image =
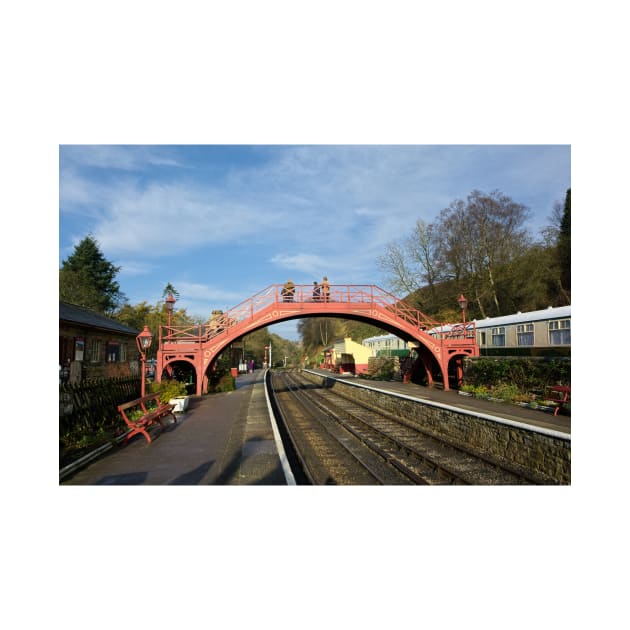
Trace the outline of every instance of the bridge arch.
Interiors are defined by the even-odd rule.
[[[393,295],[374,285],[332,285],[325,295],[313,296],[313,285],[296,285],[290,294],[286,294],[282,285],[272,285],[224,313],[215,312],[205,324],[189,327],[160,327],[157,372],[158,380],[169,365],[177,361],[188,361],[195,366],[197,394],[201,394],[206,383],[208,371],[222,351],[236,340],[261,328],[285,321],[307,317],[337,317],[362,321],[375,325],[404,339],[418,343],[418,356],[427,374],[429,385],[433,384],[431,364],[435,362],[441,372],[445,390],[449,388],[449,368],[454,360],[460,373],[463,356],[479,356],[474,325],[442,325]]]

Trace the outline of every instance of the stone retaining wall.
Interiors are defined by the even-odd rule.
[[[515,426],[507,422],[496,421],[469,411],[426,401],[411,400],[394,394],[379,392],[324,376],[303,372],[304,376],[311,381],[323,383],[327,387],[332,387],[342,395],[376,406],[386,411],[416,422],[423,428],[454,443],[476,450],[482,451],[499,460],[509,462],[525,469],[538,478],[541,483],[570,485],[571,463],[570,459],[571,443],[570,438],[557,437],[525,427]]]

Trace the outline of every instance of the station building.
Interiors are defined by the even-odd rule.
[[[136,343],[136,336],[141,332],[87,308],[60,301],[59,306],[59,365],[61,382],[77,383],[83,380],[132,376],[139,374],[139,354]]]

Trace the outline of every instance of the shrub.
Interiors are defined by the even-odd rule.
[[[394,366],[394,362],[390,359],[383,363],[379,370],[378,377],[383,380],[390,380],[393,378],[395,370]]]
[[[518,400],[522,393],[519,389],[515,384],[501,383],[496,387],[492,389],[491,395],[496,398],[506,401],[513,401]]]
[[[186,384],[175,380],[164,380],[160,382],[153,382],[146,385],[147,394],[155,393],[159,393],[159,401],[166,404],[171,399],[178,396],[187,396],[187,391]]]
[[[216,392],[226,392],[235,390],[235,378],[229,374],[227,374],[222,376],[216,386]]]
[[[519,389],[525,391],[532,389],[543,389],[548,385],[558,382],[570,383],[570,361],[556,359],[552,360],[534,360],[530,358],[516,359],[494,359],[484,358],[471,361],[467,365],[465,380],[467,384],[477,385],[496,386],[503,383],[514,385]]]
[[[561,359],[543,360],[534,360],[530,358],[507,359],[495,358],[497,359],[484,358],[471,361],[467,364],[465,375],[465,383],[460,388],[464,391],[468,391],[477,397],[485,397],[489,396],[508,401],[528,401],[531,397],[531,392],[543,393],[547,386],[560,382],[570,385],[570,361]]]
[[[209,379],[208,388],[208,393],[218,393],[232,391],[235,389],[235,378],[228,372],[218,372],[212,374]]]

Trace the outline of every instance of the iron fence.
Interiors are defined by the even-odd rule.
[[[140,397],[141,382],[139,377],[119,377],[121,378],[90,380],[75,384],[64,383],[59,386],[59,431],[60,437],[77,431],[88,432],[94,431],[105,426],[116,426],[119,422],[118,405]]]

